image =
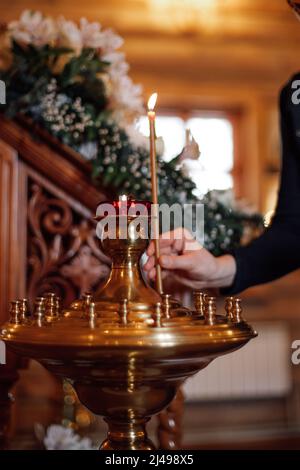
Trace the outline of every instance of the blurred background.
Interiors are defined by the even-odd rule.
[[[145,100],[154,90],[159,93],[157,131],[165,140],[164,158],[170,159],[180,152],[189,128],[201,149],[201,159],[190,163],[194,180],[201,193],[211,189],[232,189],[236,198],[246,206],[259,211],[268,219],[275,207],[280,173],[280,148],[278,98],[280,89],[293,73],[300,69],[300,59],[297,49],[300,39],[300,24],[285,0],[84,0],[0,0],[2,22],[7,22],[17,18],[24,9],[40,10],[44,13],[76,20],[83,16],[116,30],[125,40],[123,49],[131,66],[130,74],[134,81],[144,86]],[[257,327],[259,337],[240,352],[217,360],[208,369],[189,381],[185,387],[186,400],[183,421],[183,444],[191,448],[300,448],[300,367],[291,364],[292,342],[300,337],[300,274],[296,272],[272,284],[251,289],[243,294],[246,319]],[[66,389],[64,400],[54,380],[35,362],[23,372],[15,391],[13,448],[33,448],[36,444],[32,426],[38,422],[45,426],[63,419],[73,421],[81,432],[92,436],[102,425],[77,404],[71,392]],[[146,120],[142,118],[138,124],[142,132],[147,133]]]

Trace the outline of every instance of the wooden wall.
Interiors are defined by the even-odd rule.
[[[238,172],[241,180],[239,196],[245,198],[265,212],[273,207],[276,196],[279,162],[277,98],[279,88],[300,66],[299,57],[295,50],[300,38],[300,25],[285,0],[274,0],[266,2],[259,0],[109,0],[87,0],[83,2],[75,0],[1,0],[1,21],[8,21],[17,17],[24,8],[39,9],[47,14],[60,15],[75,19],[84,16],[92,20],[99,20],[103,25],[116,29],[125,39],[124,49],[131,65],[131,73],[134,79],[143,84],[146,96],[155,89],[159,92],[159,107],[178,108],[225,108],[238,113],[240,129]]]

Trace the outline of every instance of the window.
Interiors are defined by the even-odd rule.
[[[199,193],[203,194],[212,189],[227,189],[233,187],[233,182],[232,173],[234,160],[233,127],[231,121],[226,117],[214,115],[199,115],[185,119],[179,116],[165,115],[157,115],[156,124],[156,131],[157,135],[163,137],[165,148],[163,158],[168,161],[178,155],[181,151],[185,143],[186,135],[186,130],[190,129],[191,133],[198,144],[201,152],[199,160],[190,160],[186,161],[186,165],[197,187]],[[144,135],[149,135],[148,122],[147,117],[142,117],[137,126]]]

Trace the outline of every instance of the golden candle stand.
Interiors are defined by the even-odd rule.
[[[242,317],[240,299],[227,298],[224,314],[217,314],[215,299],[196,291],[194,311],[184,307],[169,295],[160,295],[145,283],[140,268],[140,259],[148,244],[148,237],[137,236],[136,232],[129,229],[127,239],[122,236],[121,214],[114,217],[117,231],[116,237],[102,237],[100,244],[103,251],[112,258],[111,274],[105,285],[97,291],[94,297],[89,293],[73,303],[69,308],[62,310],[59,300],[53,293],[36,299],[33,313],[29,313],[27,300],[12,301],[9,321],[3,325],[0,338],[5,341],[8,348],[18,354],[36,359],[54,374],[71,380],[81,402],[94,414],[103,416],[108,425],[108,436],[99,449],[110,450],[150,450],[156,448],[147,437],[145,426],[148,420],[167,406],[173,399],[178,389],[186,379],[205,367],[215,358],[238,349],[257,335]],[[126,230],[134,219],[132,215],[127,221]],[[148,225],[151,216],[146,216]]]

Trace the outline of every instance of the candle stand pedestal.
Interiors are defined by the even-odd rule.
[[[49,295],[36,301],[35,311],[29,316],[23,304],[17,301],[12,304],[10,321],[3,325],[0,338],[5,341],[8,348],[18,354],[36,359],[56,376],[68,378],[73,385],[81,402],[95,414],[103,416],[108,425],[108,436],[99,449],[109,450],[114,449],[131,450],[140,449],[149,450],[154,449],[153,443],[147,438],[146,424],[152,416],[158,413],[170,403],[184,380],[207,366],[215,358],[238,349],[257,335],[242,318],[239,300],[229,299],[227,303],[227,313],[221,314],[216,313],[214,298],[205,298],[199,293],[195,294],[195,310],[189,310],[167,295],[160,295],[146,284],[140,271],[140,259],[148,244],[148,238],[138,236],[129,226],[135,217],[129,217],[127,222],[128,238],[121,238],[120,215],[115,215],[117,233],[115,238],[109,236],[101,241],[102,250],[112,258],[112,268],[109,280],[93,297],[88,293],[63,311],[54,295]]]

